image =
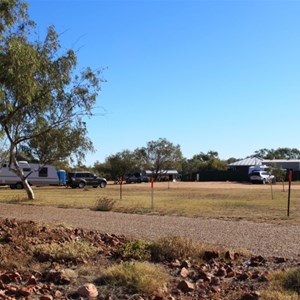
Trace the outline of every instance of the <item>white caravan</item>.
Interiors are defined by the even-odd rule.
[[[62,182],[58,172],[54,166],[50,165],[41,165],[37,163],[29,163],[25,161],[19,161],[19,165],[23,171],[25,176],[32,172],[27,179],[30,185],[40,186],[51,185],[62,185],[66,183]],[[22,189],[23,185],[20,178],[16,174],[16,173],[10,170],[7,163],[2,163],[0,169],[0,185],[9,185],[11,189]]]

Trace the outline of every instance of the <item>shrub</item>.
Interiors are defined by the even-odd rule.
[[[283,277],[283,286],[285,289],[293,291],[300,295],[300,268],[295,268],[297,269],[291,269],[286,271]]]
[[[169,278],[168,276],[162,268],[153,264],[146,262],[136,262],[134,263],[126,262],[121,264],[112,266],[102,272],[101,279],[106,283],[110,285],[117,286],[121,286],[127,289],[131,292],[135,293],[140,292],[148,294],[151,294],[158,289],[164,286],[168,282]]]
[[[151,245],[151,252],[153,261],[158,261],[180,259],[187,259],[191,258],[195,259],[199,259],[201,255],[202,247],[201,245],[196,243],[190,239],[182,238],[184,237],[173,237],[167,237],[159,239],[159,240]]]
[[[264,300],[299,300],[299,298],[296,293],[291,293],[276,291],[266,290],[268,291],[263,291],[261,294],[261,299]]]
[[[87,258],[97,253],[98,249],[90,244],[86,242],[80,241],[72,241],[70,242],[66,242],[59,244],[44,244],[35,246],[34,253],[37,256],[41,255],[48,256],[54,259],[60,260],[61,259],[70,260]]]
[[[130,258],[138,260],[149,260],[151,257],[151,248],[150,250],[151,245],[150,242],[149,242],[142,240],[130,240],[123,244],[119,250],[119,254],[124,258]]]
[[[96,200],[95,210],[98,211],[110,211],[112,210],[114,205],[116,201],[112,199],[105,197],[101,197]]]
[[[267,290],[262,292],[262,299],[267,300],[300,300],[300,268],[294,268],[292,269],[284,270],[272,272],[269,276],[270,284],[270,288]]]

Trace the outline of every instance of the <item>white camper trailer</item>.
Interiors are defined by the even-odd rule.
[[[62,185],[66,183],[62,183],[59,177],[59,174],[54,166],[50,165],[41,165],[37,163],[29,163],[25,161],[20,161],[19,164],[23,171],[25,176],[31,172],[27,179],[30,185],[40,186],[51,185]],[[8,164],[2,162],[0,169],[0,185],[9,185],[11,189],[22,189],[23,185],[20,179],[16,174],[16,173],[9,169]]]

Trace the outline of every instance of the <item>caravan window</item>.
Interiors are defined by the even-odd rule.
[[[44,167],[40,169],[39,172],[39,177],[48,177],[48,168],[46,167]]]

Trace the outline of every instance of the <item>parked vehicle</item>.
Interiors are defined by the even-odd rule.
[[[69,186],[73,188],[83,188],[86,186],[92,186],[96,189],[99,185],[100,188],[105,188],[107,184],[107,180],[106,179],[102,177],[98,177],[98,176],[90,172],[81,171],[79,172],[72,172],[68,173],[67,186]]]
[[[136,174],[128,174],[125,179],[126,181],[126,183],[136,183],[149,182],[149,177],[147,176],[145,176],[139,173],[134,173]]]
[[[250,181],[253,183],[260,183],[264,184],[274,182],[272,183],[276,182],[276,180],[275,176],[271,174],[266,171],[252,171],[251,175],[250,176]]]
[[[253,166],[250,166],[248,170],[248,174],[250,177],[252,173],[256,171],[268,171],[269,167],[266,165],[257,165]]]
[[[57,171],[56,167],[52,165],[42,165],[35,163],[29,163],[25,161],[18,162],[20,167],[23,171],[25,176],[28,175],[28,181],[30,185],[40,186],[51,185],[65,185],[65,180],[63,170]],[[23,189],[23,185],[20,178],[16,174],[15,172],[10,169],[7,163],[2,163],[0,169],[0,185],[9,185],[11,189]]]

